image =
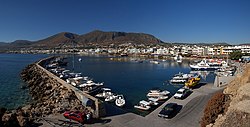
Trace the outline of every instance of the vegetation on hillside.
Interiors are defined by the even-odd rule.
[[[200,123],[201,127],[207,127],[205,126],[211,123],[214,123],[219,114],[221,114],[225,113],[229,105],[229,96],[224,94],[222,93],[224,92],[217,92],[217,94],[216,92],[208,102],[205,108],[203,117],[202,118]]]

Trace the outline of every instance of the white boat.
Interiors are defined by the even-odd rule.
[[[113,94],[111,95],[106,97],[105,100],[107,102],[111,102],[116,100],[117,96]]]
[[[69,84],[74,85],[72,86],[77,86],[81,84],[83,79],[83,77],[77,77],[75,78],[70,78],[66,79],[66,82]]]
[[[139,102],[139,104],[134,106],[134,108],[135,108],[143,110],[148,110],[152,107],[148,105],[150,104],[150,103],[146,101],[143,100]]]
[[[225,61],[212,60],[209,60],[209,61],[205,59],[203,59],[203,60],[196,64],[191,64],[190,67],[192,70],[216,70],[221,68],[228,65],[227,64]]]
[[[80,62],[83,60],[80,58],[77,60]]]
[[[170,82],[173,83],[184,83],[188,80],[186,79],[171,79]]]
[[[84,92],[89,94],[96,93],[100,91],[102,86],[95,85],[91,85],[89,86],[81,87],[77,87],[80,89]]]
[[[179,72],[179,73],[174,76],[173,77],[170,81],[172,83],[184,83],[188,80],[186,79],[190,79],[188,78],[195,76],[192,74],[184,74]]]
[[[80,73],[68,73],[70,76],[71,74],[71,76],[76,78],[77,77],[82,77],[82,74]]]
[[[166,90],[163,91],[159,90],[150,90],[148,94],[146,95],[149,97],[153,97],[166,96],[169,94],[170,94],[170,92]]]
[[[157,101],[160,101],[156,98],[148,98],[150,105],[155,105],[155,106],[159,104]]]
[[[123,95],[117,95],[117,97],[115,101],[115,104],[120,107],[124,106],[125,104],[125,97],[124,99]]]
[[[151,63],[156,64],[160,64],[158,63],[160,62],[153,60],[151,61],[149,62]]]
[[[97,94],[97,95],[94,96],[101,98],[107,98],[105,97],[110,96],[114,94],[110,91],[112,90],[108,88],[102,88],[101,90],[102,92]]]
[[[158,101],[162,101],[165,100],[169,98],[168,95],[165,95],[165,96],[151,97],[147,98],[150,100],[154,99]]]

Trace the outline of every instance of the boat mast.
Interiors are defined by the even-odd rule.
[[[75,48],[73,40],[71,40],[72,42],[73,54],[73,62],[72,60],[73,68],[72,69],[74,73],[75,64],[74,66],[75,62],[74,63],[75,59],[75,53],[74,52]]]

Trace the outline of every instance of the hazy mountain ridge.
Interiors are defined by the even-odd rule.
[[[65,47],[72,47],[73,45],[84,46],[91,44],[98,45],[104,45],[111,44],[111,43],[115,45],[126,43],[139,44],[147,44],[145,45],[151,44],[164,43],[159,39],[157,38],[152,35],[143,33],[136,33],[116,32],[107,32],[96,30],[82,35],[78,35],[73,33],[67,32],[62,32],[51,36],[47,38],[36,41],[21,40],[17,40],[13,42],[9,43],[0,43],[1,48],[5,47],[6,49],[11,48],[26,48],[24,47],[31,48],[46,48]]]
[[[106,32],[98,30],[94,31],[80,35],[68,32],[62,32],[40,40],[35,41],[23,40],[17,40],[13,42],[10,43],[0,42],[0,50],[6,50],[4,51],[23,48],[45,48],[43,49],[50,48],[59,48],[77,46],[83,47],[90,46],[107,46],[111,44],[115,45],[126,44],[130,43],[136,45],[142,44],[147,45],[158,44],[162,44],[183,45],[191,45],[212,46],[230,46],[232,45],[224,42],[212,43],[165,43],[152,35],[143,33],[118,32],[114,31]],[[239,44],[242,45],[247,45],[245,44]]]
[[[143,44],[152,44],[161,43],[163,42],[159,39],[158,39],[152,35],[147,34],[143,33],[135,33],[117,32],[106,32],[100,31],[96,30],[98,31],[93,31],[89,33],[79,36],[80,37],[75,40],[80,44],[92,43],[103,44],[111,44],[109,43],[118,44],[126,43]]]
[[[180,45],[195,45],[208,46],[214,46],[212,45],[217,46],[230,46],[232,45],[225,42],[218,42],[216,43],[173,43],[171,44]]]

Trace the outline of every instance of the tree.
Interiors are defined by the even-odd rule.
[[[242,51],[233,51],[233,52],[229,54],[229,58],[233,60],[238,60],[244,55],[240,52]]]

